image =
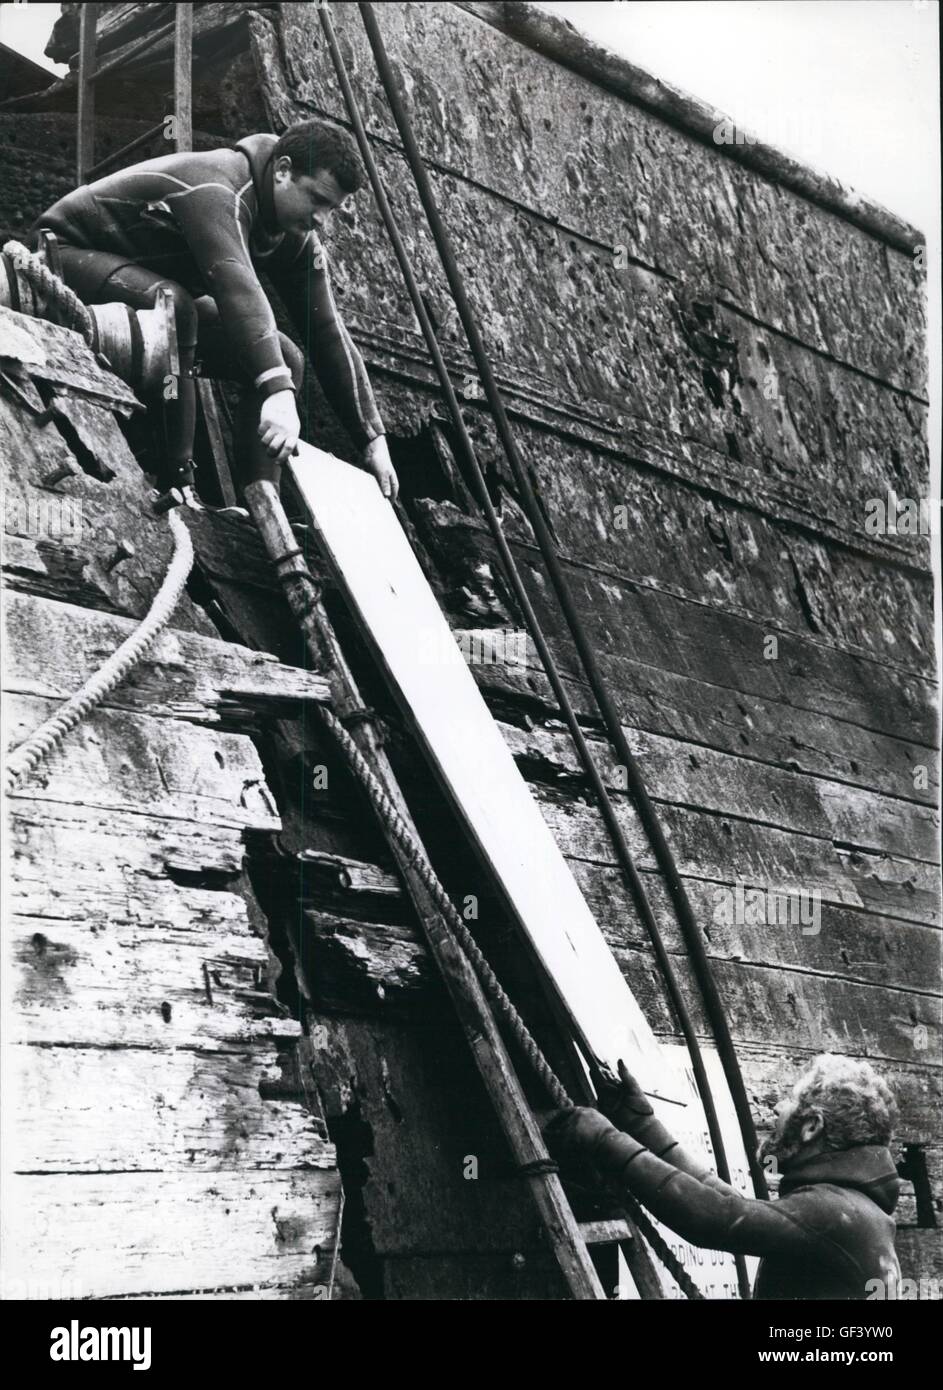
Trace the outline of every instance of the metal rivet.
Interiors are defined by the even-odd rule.
[[[178,488],[173,488],[160,495],[155,494],[155,498],[153,502],[153,512],[158,515],[163,514],[172,509],[183,504],[184,500],[183,494]]]
[[[126,559],[133,558],[136,552],[134,546],[126,540],[120,539],[118,544],[111,558],[106,566],[106,570],[110,572]]]

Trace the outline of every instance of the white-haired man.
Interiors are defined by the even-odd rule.
[[[716,1177],[705,1164],[684,1150],[657,1119],[642,1091],[620,1062],[621,1084],[610,1087],[599,1099],[614,1123],[598,1110],[583,1107],[557,1113],[547,1126],[547,1138],[561,1157],[590,1161],[603,1174],[621,1184],[661,1222],[694,1245],[762,1257],[753,1294],[756,1299],[866,1299],[880,1279],[885,1289],[901,1277],[894,1247],[895,1222],[892,1218],[900,1185],[889,1145],[898,1111],[891,1091],[869,1063],[831,1054],[816,1057],[776,1109],[776,1126],[759,1150],[762,1158],[774,1157],[781,1175],[779,1200],[768,1202],[746,1198]]]

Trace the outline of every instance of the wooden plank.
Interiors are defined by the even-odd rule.
[[[272,987],[277,971],[263,939],[254,932],[239,877],[244,854],[241,829],[23,798],[10,805],[11,882],[8,909],[11,915],[9,979],[18,992],[16,1037],[53,1044],[82,1042],[88,1046],[199,1047],[203,1052],[243,1046],[259,1038],[297,1038],[299,1027],[273,998]]]
[[[33,1043],[102,1046],[237,1048],[263,1039],[298,1038],[302,1029],[272,995],[266,976],[268,957],[264,942],[250,934],[246,923],[242,935],[208,936],[204,930],[194,930],[181,909],[173,922],[137,923],[130,927],[89,927],[86,922],[11,915],[8,923],[10,967],[21,1034]]]
[[[852,653],[933,676],[932,632],[925,622],[933,586],[930,574],[914,570],[915,557],[909,536],[894,539],[901,566],[889,562],[895,555],[876,555],[833,543],[790,524],[786,516],[758,512],[747,495],[736,504],[699,485],[701,472],[685,454],[685,443],[669,436],[654,457],[668,461],[660,472],[649,465],[645,450],[632,448],[627,457],[612,453],[604,438],[579,440],[566,433],[524,427],[519,430],[522,452],[540,486],[562,552],[573,563],[590,568],[603,583],[613,579],[708,604],[818,644],[842,647]],[[474,506],[464,513],[450,503],[422,499],[419,528],[463,573],[469,571],[469,554],[486,530]],[[858,519],[860,540],[869,544],[863,514]]]
[[[60,1288],[67,1283],[83,1298],[191,1290],[231,1285],[280,1285],[291,1279],[314,1284],[323,1280],[329,1268],[338,1212],[340,1177],[336,1172],[257,1172],[248,1180],[243,1172],[134,1173],[95,1175],[14,1175],[7,1179],[5,1198],[5,1263],[8,1276]],[[159,1185],[160,1201],[153,1199]]]
[[[586,1243],[592,1245],[611,1244],[634,1239],[633,1235],[625,1219],[612,1219],[589,1222],[582,1222],[580,1228]]]
[[[939,866],[882,852],[870,852],[737,819],[700,813],[665,804],[662,817],[681,874],[726,883],[742,879],[745,884],[816,895],[819,901],[860,909],[905,921],[936,925],[940,919]],[[616,863],[607,832],[596,809],[537,787],[534,792],[547,823],[566,856],[608,865]],[[620,801],[615,811],[641,868],[653,869],[656,864],[632,809]]]
[[[27,786],[9,807],[11,844],[16,857],[15,872],[11,877],[11,894],[20,891],[32,898],[34,911],[44,902],[82,903],[82,874],[99,875],[106,912],[130,920],[151,910],[148,894],[174,882],[170,875],[184,876],[188,883],[218,885],[233,879],[242,871],[245,855],[241,825],[201,823],[149,814],[145,808],[126,811],[38,799],[29,795]],[[62,865],[62,879],[50,883],[43,867],[50,862]],[[120,885],[127,880],[132,888],[122,909],[119,898]],[[110,869],[114,882],[110,885],[102,870]],[[138,894],[144,898],[145,907],[138,907]],[[217,895],[207,893],[207,905]],[[91,909],[95,898],[85,900]]]
[[[193,4],[189,3],[177,3],[175,7],[174,58],[173,62],[174,70],[173,83],[175,130],[175,148],[178,153],[193,149],[192,90]]]
[[[86,182],[86,173],[94,163],[95,105],[95,90],[92,76],[96,65],[96,26],[99,6],[92,3],[83,6],[80,16],[79,44],[78,98],[77,177],[77,182],[80,186]]]
[[[196,726],[176,720],[99,708],[70,732],[21,785],[17,795],[131,811],[146,807],[151,814],[206,823],[214,822],[277,832],[281,823],[254,746],[244,736]],[[56,709],[57,701],[11,694],[8,698],[8,746],[16,747]]]
[[[938,860],[940,828],[938,812],[925,805],[770,766],[760,761],[733,756],[683,740],[674,740],[627,728],[626,736],[653,800],[684,805],[687,809],[724,814],[869,850],[881,850],[903,857],[934,862]],[[520,766],[551,786],[572,787],[574,779],[582,784],[585,778],[568,732],[536,727],[524,730],[502,721],[498,726]],[[607,787],[617,796],[625,793],[626,779],[607,742],[591,738],[590,745]]]
[[[18,313],[5,306],[0,306],[0,334],[11,327],[26,333],[41,350],[41,361],[30,365],[30,375],[36,379],[75,390],[95,401],[116,406],[126,413],[142,408],[131,388],[106,367],[102,366],[80,333],[49,321]]]
[[[645,662],[598,653],[624,726],[748,757],[785,769],[936,806],[940,757],[934,746],[915,737],[899,738],[783,702],[669,671]],[[526,666],[477,665],[472,671],[481,688],[501,699],[512,698],[541,715],[557,712],[547,679],[528,649]],[[599,720],[586,684],[565,673],[577,669],[563,642],[554,642],[557,656],[564,664],[564,681],[579,716]],[[927,768],[927,789],[915,785],[916,766]]]
[[[411,1027],[385,1017],[359,1018],[322,1014],[312,1032],[312,1063],[327,1120],[338,1137],[338,1154],[345,1173],[350,1210],[362,1203],[368,1227],[362,1236],[375,1257],[437,1251],[504,1251],[541,1246],[540,1222],[523,1178],[516,1172],[514,1159],[453,1014],[446,1013],[433,1020],[424,1017]]]
[[[7,1056],[7,1123],[12,1166],[20,1171],[77,1173],[240,1170],[251,1176],[256,1170],[336,1169],[335,1148],[327,1139],[325,1126],[300,1102],[260,1096],[280,1082],[279,1054],[271,1047],[204,1053],[191,1048],[69,1047],[11,1044]]]
[[[482,986],[418,870],[407,844],[384,825],[390,851],[400,868],[464,1034],[505,1135],[519,1165],[542,1167],[547,1155],[541,1132],[513,1067]],[[276,565],[288,600],[315,661],[327,671],[338,717],[357,716],[352,739],[369,763],[409,837],[419,836],[393,770],[371,721],[362,719],[366,707],[323,604],[320,594],[303,560],[274,485],[261,481],[246,488],[246,501]],[[547,1237],[573,1298],[595,1300],[604,1295],[587,1250],[579,1239],[575,1218],[556,1172],[530,1171],[525,1179]]]
[[[410,92],[410,112],[419,144],[434,175],[455,179],[447,193],[452,227],[461,216],[456,206],[470,185],[509,205],[519,223],[513,241],[491,234],[508,251],[497,270],[508,276],[508,260],[529,234],[519,224],[532,219],[544,233],[527,265],[559,266],[545,227],[557,225],[570,241],[565,259],[585,300],[596,284],[609,290],[604,274],[617,244],[652,269],[719,288],[760,320],[876,373],[911,386],[921,378],[921,346],[910,255],[886,251],[880,241],[775,184],[776,170],[753,171],[739,166],[769,146],[744,143],[718,146],[710,134],[721,117],[694,100],[578,35],[565,21],[535,9],[492,4],[471,7],[494,16],[486,26],[455,7],[449,10],[382,9],[378,18],[391,54],[424,74],[421,89]],[[316,18],[305,4],[285,5],[261,66],[263,96],[286,122],[307,108],[344,120],[346,115]],[[371,131],[383,143],[398,144],[393,119],[383,104],[374,111],[371,57],[358,16],[339,9],[334,18],[359,101],[371,109]],[[671,119],[700,106],[706,143],[678,130]],[[591,54],[596,81],[574,76],[560,55]],[[860,215],[864,200],[819,175],[819,181]],[[590,276],[575,269],[576,239],[597,257]],[[644,347],[655,380],[664,369],[655,334]],[[611,324],[606,318],[596,324],[596,355],[604,354]],[[566,367],[547,351],[544,362],[546,376]],[[875,343],[871,326],[881,314],[887,340]],[[443,111],[462,110],[464,121],[444,121]],[[533,324],[535,356],[547,343]],[[400,187],[403,175],[395,167],[387,186]],[[598,81],[601,70],[612,80],[613,91]],[[775,252],[768,246],[771,226],[777,229]],[[646,106],[668,108],[660,119]],[[465,242],[469,259],[480,242]]]
[[[745,907],[740,921],[728,907],[735,906],[737,883],[685,878],[685,888],[713,959],[739,961],[774,967],[794,967],[802,971],[898,989],[929,988],[940,976],[940,961],[943,938],[937,927],[905,922],[828,902],[820,903],[820,921],[804,932],[802,922],[781,920],[778,912],[748,913]],[[639,922],[619,869],[570,858],[569,865],[613,950],[647,946],[647,935]],[[685,954],[666,888],[657,874],[645,872],[646,888],[667,947],[672,953]]]
[[[928,1056],[934,1055],[940,1033],[940,1000],[931,983],[940,978],[941,938],[937,931],[928,954],[927,988],[915,992],[911,980],[889,989],[877,960],[871,982],[848,979],[832,947],[822,952],[831,969],[813,971],[797,945],[793,952],[798,968],[727,958],[711,950],[709,954],[735,1040],[754,1043],[800,1028],[810,1047],[901,1060],[912,1059],[921,1043]],[[436,1003],[434,982],[423,945],[414,931],[405,926],[382,927],[308,909],[303,950],[310,967],[314,1000],[322,1006],[418,1019]],[[626,945],[627,932],[605,933],[621,969],[656,1033],[675,1032],[675,1020],[647,942],[636,925],[634,944]],[[676,941],[671,954],[698,1033],[709,1041],[710,1031],[684,951]]]
[[[745,140],[743,126],[733,144],[717,144],[717,128],[723,117],[719,109],[647,72],[620,54],[594,41],[562,17],[527,4],[510,11],[503,5],[486,1],[460,5],[529,50],[523,60],[531,69],[540,61],[539,75],[565,81],[566,69],[582,78],[581,91],[602,88],[622,99],[618,102],[655,114],[665,126],[665,138],[679,130],[684,135],[683,154],[690,158],[704,146],[716,157],[712,162],[723,167],[729,158],[771,181],[798,194],[801,200],[817,206],[908,254],[920,243],[920,232],[887,209],[820,170],[805,165],[751,131]]]
[[[68,416],[76,431],[67,438],[54,420],[41,428],[25,409],[15,409],[0,398],[0,442],[6,463],[3,563],[8,585],[84,605],[144,617],[160,584],[174,546],[166,520],[153,514],[151,489],[108,408],[95,402],[59,395],[61,421]],[[174,612],[170,626],[218,635],[204,613],[184,593]],[[120,541],[131,541],[136,553],[117,564],[112,564]],[[52,493],[46,480],[64,467],[72,472]],[[106,461],[109,479],[84,471],[83,458],[102,473],[101,460]]]
[[[939,1055],[941,1043],[941,1007],[939,994],[886,989],[798,971],[766,968],[744,963],[712,962],[716,981],[728,1012],[731,1030],[738,1049],[745,1044],[759,1045],[768,1037],[799,1036],[810,1049],[868,1057],[879,1063]],[[675,1031],[670,1010],[658,997],[660,991],[650,953],[617,953],[624,970],[662,1028]],[[711,1037],[685,960],[677,960],[678,974],[699,1034]]]
[[[471,678],[399,523],[370,476],[306,445],[290,468],[332,564],[336,580],[352,606],[409,723],[459,817],[487,863],[521,929],[553,982],[591,1053],[614,1063],[619,1056],[631,1056],[653,1080],[658,1074],[658,1052],[642,1014],[625,985],[573,879]]]
[[[233,728],[256,728],[266,718],[298,716],[310,701],[326,702],[330,693],[322,676],[279,663],[273,655],[219,640],[171,629],[163,633],[126,680],[107,697],[104,707]],[[2,687],[11,693],[65,699],[78,688],[138,625],[132,620],[32,595],[9,593],[3,603],[7,656]]]
[[[347,1012],[366,1007],[400,1010],[414,1002],[418,1009],[429,1009],[431,995],[439,993],[439,982],[425,943],[414,927],[363,922],[311,908],[304,911],[305,928],[302,938],[313,998],[320,1007],[338,1007]]]
[[[321,549],[418,741],[467,833],[478,849],[584,1049],[615,1067],[618,1058],[627,1058],[649,1092],[662,1100],[694,1144],[703,1143],[699,1101],[691,1078],[683,1070],[666,1067],[654,1035],[615,962],[472,679],[398,521],[370,476],[303,444],[299,459],[288,467],[310,511]],[[734,1172],[747,1166],[736,1161],[742,1146],[731,1105],[724,1117]]]
[[[697,683],[700,704],[710,707],[715,692],[733,691],[742,706],[761,700],[805,717],[807,728],[838,723],[931,747],[936,745],[934,706],[935,680],[932,671],[918,672],[905,665],[867,657],[782,628],[779,624],[676,594],[615,571],[604,572],[571,562],[566,569],[589,635],[615,690],[658,689],[660,673]],[[512,540],[532,600],[561,665],[571,674],[579,671],[570,639],[555,606],[548,600],[542,572],[531,545]],[[461,537],[473,548],[474,556],[465,555],[465,571],[486,563],[492,575],[500,571],[491,538],[476,538],[463,528]],[[749,740],[752,721],[741,717],[737,722]],[[928,667],[928,649],[915,658]],[[913,613],[908,613],[905,620],[916,627]],[[776,648],[767,645],[770,636],[777,638]]]

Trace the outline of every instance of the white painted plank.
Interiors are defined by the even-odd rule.
[[[612,1063],[619,1057],[630,1058],[655,1081],[658,1073],[658,1045],[603,938],[468,669],[402,529],[371,476],[308,446],[291,469],[324,539],[348,599],[353,604],[422,745],[588,1046],[597,1056]]]
[[[470,672],[392,508],[383,498],[372,476],[305,444],[290,469],[324,544],[339,583],[419,743],[548,976],[584,1048],[613,1067],[622,1057],[657,1104],[658,1113],[680,1138],[704,1152],[706,1124],[692,1078],[676,1056],[661,1048],[618,966]],[[719,1254],[716,1265],[700,1265],[699,1254],[688,1248],[687,1266],[702,1287],[727,1297],[736,1286],[732,1257]],[[715,1068],[715,1086],[732,1170],[745,1173],[746,1165],[738,1128],[719,1068]]]

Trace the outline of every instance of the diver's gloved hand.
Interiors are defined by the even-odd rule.
[[[588,1163],[601,1175],[620,1174],[645,1151],[645,1147],[633,1138],[621,1132],[597,1109],[588,1107],[577,1107],[556,1112],[543,1124],[543,1134],[549,1150],[558,1161],[573,1168],[585,1168]]]
[[[619,1079],[615,1078],[608,1068],[601,1064],[600,1071],[603,1083],[599,1090],[598,1107],[616,1127],[656,1153],[661,1154],[675,1145],[675,1139],[660,1121],[655,1117],[653,1107],[637,1082],[620,1058],[618,1063]]]
[[[544,1138],[550,1151],[562,1162],[578,1162],[586,1160],[602,1138],[615,1132],[612,1123],[594,1107],[574,1107],[554,1112],[542,1125]]]

